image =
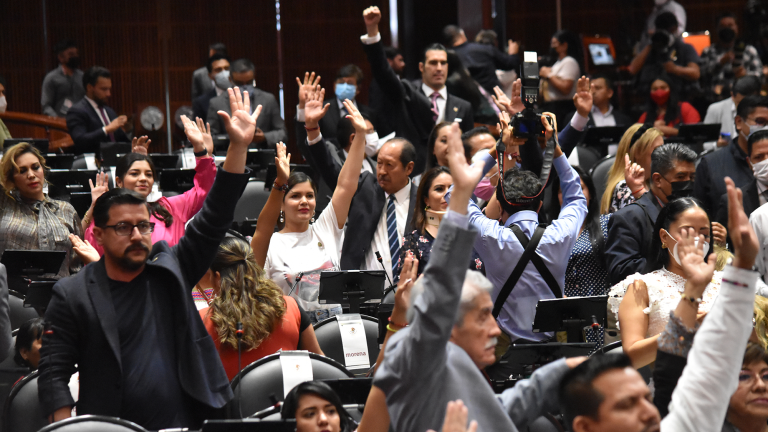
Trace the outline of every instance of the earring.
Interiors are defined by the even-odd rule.
[[[314,223],[315,221],[314,214],[315,216],[314,210],[313,213],[312,217],[310,221],[310,223]]]
[[[279,220],[280,223],[284,223],[284,213],[281,209],[280,213]]]
[[[662,249],[666,249],[667,247],[667,245],[666,244],[662,244],[661,247]]]
[[[429,210],[431,208],[427,205],[425,208],[425,212]]]

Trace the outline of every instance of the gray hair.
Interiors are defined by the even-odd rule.
[[[454,322],[454,326],[461,326],[465,315],[475,307],[475,299],[482,293],[487,293],[492,296],[493,285],[483,274],[477,271],[467,270],[463,283],[461,292],[459,310]],[[407,313],[407,319],[409,323],[413,320],[415,313],[415,305],[424,291],[424,283],[423,278],[419,278],[411,289],[410,298],[410,304]]]

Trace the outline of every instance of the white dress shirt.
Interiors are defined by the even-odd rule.
[[[364,270],[381,270],[382,266],[376,258],[375,252],[379,252],[382,258],[384,268],[389,276],[390,280],[394,280],[392,273],[392,259],[389,247],[389,237],[387,229],[387,210],[389,195],[385,193],[385,204],[379,218],[379,222],[370,246],[366,252],[364,261],[362,266]],[[401,247],[404,235],[405,226],[407,221],[410,199],[411,183],[409,182],[405,187],[395,193],[395,210],[398,241]]]
[[[97,114],[98,118],[99,118],[103,125],[102,130],[107,137],[109,135],[106,130],[105,127],[110,123],[105,123],[104,119],[101,112],[101,109],[95,101],[90,98],[86,96],[85,97],[85,98],[93,108]],[[109,121],[109,119],[108,114],[105,109],[104,112],[104,117],[105,115]]]
[[[436,124],[444,121],[445,117],[445,111],[447,100],[447,87],[443,86],[441,90],[438,91],[440,97],[437,98],[436,102],[439,113],[439,115],[436,121]],[[422,90],[427,97],[431,100],[431,96],[435,91],[430,87],[423,83],[422,84]]]
[[[765,197],[764,193],[768,187],[758,180],[756,180],[756,183],[757,187],[760,206],[762,206],[768,202]]]
[[[607,112],[603,113],[597,106],[593,105],[591,112],[594,122],[596,127],[612,126],[616,126],[615,119],[613,113],[613,107],[610,103]]]
[[[360,173],[362,174],[363,172],[367,171],[374,175],[375,177],[376,173],[373,169],[367,158],[364,158],[363,161]],[[343,153],[345,157],[345,161],[348,157],[348,153],[349,154],[347,151],[342,149]]]

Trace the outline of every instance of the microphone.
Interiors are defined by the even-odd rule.
[[[242,371],[241,362],[241,342],[243,335],[243,327],[242,322],[237,322],[236,331],[236,336],[238,343],[238,374]],[[242,401],[241,397],[242,391],[242,387],[243,383],[241,381],[239,386],[238,384],[238,407],[240,418],[243,418],[242,411]]]
[[[296,287],[303,276],[304,271],[300,272],[299,272],[295,278],[294,284],[293,284],[289,293],[289,297],[291,295]]]
[[[595,316],[593,314],[591,318],[592,323],[590,326],[592,329],[596,331],[602,327]]]
[[[389,287],[386,291],[385,289],[385,295],[389,289],[394,289],[394,285],[388,274],[386,270],[386,268],[383,263],[383,259],[378,251],[375,251],[376,258],[377,260],[385,271],[385,275],[389,283]]]

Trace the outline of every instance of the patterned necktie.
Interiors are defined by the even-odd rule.
[[[392,266],[393,276],[400,260],[400,251],[399,238],[397,230],[397,225],[395,209],[395,197],[393,193],[389,197],[387,209],[387,227]]]
[[[439,116],[439,108],[438,110],[437,100],[440,96],[439,92],[432,92],[434,93],[430,96],[431,100],[432,106],[431,110],[433,114],[433,121],[436,122]]]
[[[111,123],[110,122],[103,107],[100,107],[100,112],[105,125],[109,125]],[[109,137],[111,142],[116,142],[115,137],[113,133],[109,133]]]

